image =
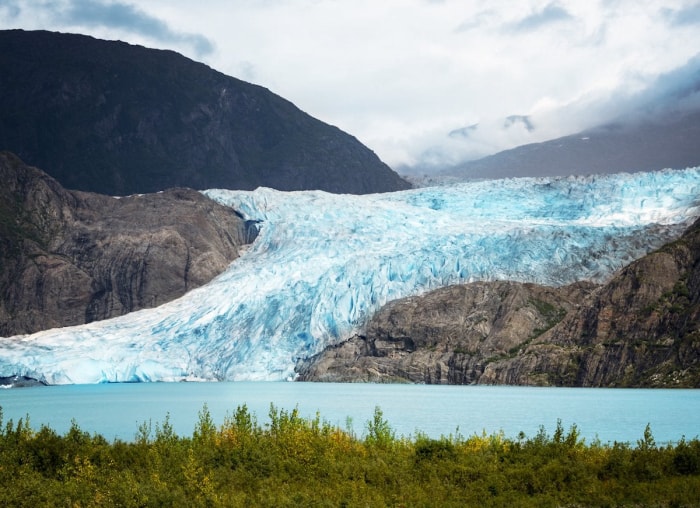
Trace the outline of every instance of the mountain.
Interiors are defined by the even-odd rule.
[[[185,189],[172,189],[161,193],[118,198],[63,189],[55,180],[39,170],[28,166],[10,152],[0,152],[0,267],[0,334],[6,336],[84,323],[117,316],[140,309],[154,307],[183,295],[187,291],[207,283],[238,257],[240,246],[248,242],[247,224],[230,209],[217,204],[196,191]]]
[[[158,307],[84,325],[43,331],[29,336],[0,338],[0,377],[26,376],[51,384],[198,379],[203,380],[273,380],[294,379],[296,363],[360,334],[380,308],[397,299],[419,296],[437,288],[478,281],[507,281],[563,287],[580,281],[605,283],[621,268],[678,237],[700,216],[700,168],[689,169],[584,177],[505,179],[370,195],[335,195],[320,191],[282,192],[267,188],[250,191],[210,190],[203,194],[236,211],[246,220],[259,222],[259,234],[248,250],[208,283]],[[540,312],[531,330],[543,329],[561,319],[557,293],[535,289],[522,295],[523,313]],[[588,290],[583,286],[570,289],[579,304]],[[478,326],[487,327],[489,316],[480,326],[477,313],[472,318]]]
[[[442,176],[450,176],[462,179],[499,178],[525,176],[559,176],[579,174],[600,174],[656,170],[662,168],[681,169],[700,165],[700,112],[693,111],[682,114],[663,115],[653,120],[612,123],[572,135],[544,142],[525,145],[466,163],[442,172]]]
[[[41,168],[67,188],[113,195],[154,192],[174,187],[248,189],[264,186],[283,190],[322,189],[330,192],[360,194],[405,189],[410,186],[357,139],[302,112],[291,103],[261,87],[222,74],[171,51],[154,50],[119,42],[99,40],[88,36],[37,31],[8,30],[0,32],[0,149],[15,152],[27,163]]]
[[[397,381],[427,383],[585,386],[700,387],[700,221],[696,221],[681,238],[630,264],[601,287],[584,282],[558,288],[511,282],[481,282],[438,289],[425,295],[391,302],[373,317],[363,334],[330,348],[297,366],[301,380],[322,381]]]

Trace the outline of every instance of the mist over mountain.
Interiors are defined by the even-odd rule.
[[[41,168],[67,188],[117,195],[159,191],[170,187],[249,189],[265,186],[283,190],[319,189],[331,192],[360,194],[405,189],[410,186],[357,139],[302,112],[290,102],[261,87],[225,75],[171,51],[155,50],[119,42],[99,40],[87,36],[40,31],[0,30],[0,150],[11,150],[27,163]]]
[[[633,93],[618,91],[604,98],[590,99],[584,98],[546,113],[527,115],[510,115],[497,124],[477,123],[451,130],[412,167],[398,168],[401,173],[418,180],[423,174],[434,181],[446,178],[455,180],[531,176],[562,176],[576,174],[601,174],[656,170],[664,168],[681,169],[700,165],[700,54],[680,67],[659,76],[642,90]],[[557,130],[555,125],[581,125],[564,136],[546,134]],[[507,142],[514,147],[484,156],[484,151]],[[512,140],[518,140],[517,146],[512,145]]]
[[[452,176],[460,179],[517,177],[524,176],[559,176],[589,174],[604,174],[622,172],[649,171],[664,168],[680,169],[700,165],[700,111],[664,117],[659,120],[647,120],[641,123],[613,123],[564,137],[540,143],[529,144],[466,163],[438,173],[443,176]]]

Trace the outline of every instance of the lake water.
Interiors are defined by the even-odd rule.
[[[700,390],[604,389],[374,384],[295,383],[285,382],[237,382],[233,383],[163,383],[74,385],[0,390],[0,400],[5,422],[29,416],[34,429],[45,423],[61,434],[67,431],[73,418],[83,431],[101,434],[109,439],[133,440],[140,424],[151,420],[154,425],[163,421],[168,413],[176,433],[185,436],[191,435],[202,407],[206,404],[215,422],[219,424],[240,405],[245,403],[263,425],[267,420],[270,404],[288,410],[298,407],[301,416],[312,417],[319,412],[323,420],[346,429],[349,421],[356,433],[361,436],[378,405],[397,435],[414,436],[418,430],[432,437],[460,433],[465,436],[502,431],[509,437],[516,437],[520,430],[532,438],[543,425],[551,435],[559,418],[566,429],[575,423],[588,443],[597,437],[604,443],[617,441],[634,443],[641,438],[648,422],[658,443],[700,436]]]

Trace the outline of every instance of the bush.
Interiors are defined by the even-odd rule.
[[[584,444],[575,425],[566,430],[559,420],[551,437],[543,427],[530,439],[522,433],[512,440],[502,433],[432,438],[420,433],[414,438],[397,437],[380,409],[376,407],[363,439],[321,420],[319,415],[309,419],[300,417],[297,409],[288,411],[270,406],[270,422],[262,427],[245,406],[241,406],[218,427],[204,405],[191,437],[175,435],[167,417],[162,424],[141,423],[132,442],[108,442],[101,436],[84,433],[75,422],[64,436],[46,427],[33,432],[27,418],[3,425],[0,409],[0,505],[5,506],[346,506],[586,506],[590,505],[671,506],[695,506],[700,488],[700,441],[682,439],[675,445],[658,446],[648,426],[638,443]]]

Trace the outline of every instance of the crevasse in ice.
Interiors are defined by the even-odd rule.
[[[208,190],[204,194],[235,209],[247,219],[260,221],[261,231],[255,243],[221,275],[205,285],[168,304],[110,320],[0,340],[0,376],[26,375],[52,384],[143,381],[206,380],[277,380],[293,378],[295,362],[359,331],[370,316],[386,302],[442,286],[478,280],[513,280],[559,285],[583,279],[603,282],[616,270],[679,235],[700,213],[700,167],[687,170],[585,177],[512,179],[468,183],[365,196],[333,195],[318,191],[283,192],[262,188],[252,191]]]

